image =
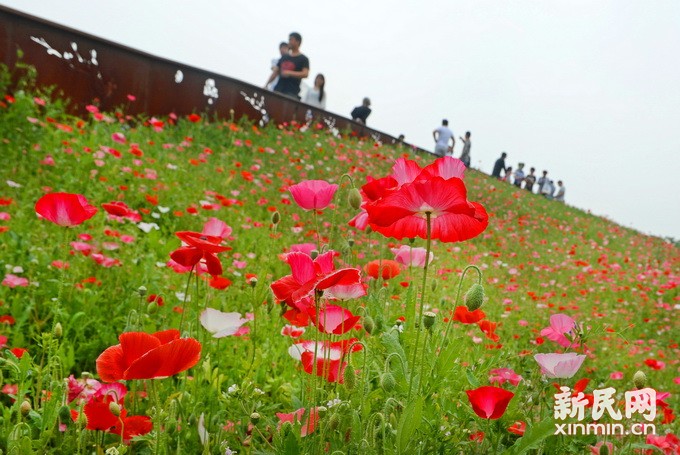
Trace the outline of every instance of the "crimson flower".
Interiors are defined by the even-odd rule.
[[[271,284],[271,288],[276,298],[292,306],[295,302],[312,295],[314,291],[323,291],[325,296],[329,298],[346,299],[359,297],[366,294],[365,288],[361,282],[359,270],[354,268],[345,268],[336,270],[332,258],[339,254],[333,250],[319,255],[314,259],[302,252],[294,252],[286,254],[286,261],[291,268],[292,274],[284,277]]]
[[[517,435],[522,436],[524,435],[526,428],[526,422],[522,421],[516,421],[513,425],[508,428],[508,431]]]
[[[317,210],[326,208],[330,203],[334,195],[338,188],[338,184],[331,184],[323,180],[306,180],[294,185],[289,186],[289,190],[295,201],[299,206],[305,210]]]
[[[391,175],[377,180],[370,180],[362,187],[364,199],[363,207],[367,213],[370,227],[381,234],[398,239],[419,237],[423,239],[427,238],[427,219],[428,213],[430,218],[430,238],[446,242],[459,242],[475,237],[485,230],[488,224],[488,216],[483,206],[467,200],[467,191],[462,179],[464,168],[460,160],[450,157],[442,157],[423,169],[414,161],[401,158],[396,161]]]
[[[122,384],[117,384],[122,387],[123,394],[119,395],[117,390],[109,390],[105,386],[97,391],[84,406],[83,411],[87,418],[87,422],[86,429],[92,430],[105,431],[120,435],[123,431],[123,439],[126,444],[135,436],[147,434],[152,430],[153,425],[149,416],[127,416],[127,410],[123,408],[123,396],[127,391]],[[120,408],[120,413],[117,417],[111,410],[111,403],[116,403]]]
[[[44,218],[60,226],[73,226],[78,225],[91,218],[95,215],[98,209],[88,203],[85,197],[79,194],[63,193],[48,193],[39,199],[35,205],[35,211]]]
[[[466,391],[470,402],[474,411],[479,417],[487,419],[498,419],[504,414],[510,401],[513,397],[514,393],[501,388],[490,386],[483,386],[476,389]]]
[[[151,334],[140,332],[126,332],[119,336],[120,344],[107,348],[96,360],[97,371],[101,379],[106,382],[112,382],[120,380],[164,378],[184,371],[194,366],[200,360],[201,344],[194,338],[181,338],[178,330],[172,329]]]
[[[187,245],[173,251],[170,255],[173,260],[184,267],[193,267],[201,261],[201,259],[205,260],[208,272],[214,276],[222,275],[222,266],[220,261],[215,254],[229,250],[229,247],[221,246],[222,238],[191,231],[181,231],[174,234]]]
[[[343,377],[344,371],[348,364],[345,360],[350,353],[358,351],[362,349],[362,345],[358,344],[354,344],[358,339],[352,338],[335,342],[331,342],[299,341],[289,348],[289,355],[302,363],[303,368],[306,373],[323,377],[329,382],[333,382],[344,383]]]

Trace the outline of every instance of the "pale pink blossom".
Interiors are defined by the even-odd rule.
[[[570,352],[570,353],[562,353],[536,354],[534,357],[541,368],[541,372],[550,378],[570,378],[574,376],[581,366],[586,356]]]

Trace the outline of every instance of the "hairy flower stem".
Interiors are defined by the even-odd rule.
[[[478,273],[478,284],[482,284],[482,275],[480,270],[477,266],[469,265],[463,271],[461,275],[457,292],[456,297],[453,303],[454,311],[460,295],[464,278],[468,270],[473,269]],[[449,331],[454,317],[450,317],[443,337],[438,348],[440,349],[443,348],[443,342],[447,339]]]
[[[195,268],[193,265],[190,271],[185,289],[183,302],[181,315],[180,318],[179,331],[181,337],[184,316],[186,309],[186,304],[188,295],[188,291],[192,275]]]
[[[251,357],[250,364],[245,377],[248,377],[254,365],[256,353],[257,339],[256,341],[257,333],[257,322],[258,318],[256,302],[256,292],[255,288],[252,288],[252,300],[253,318],[253,322],[252,327],[253,327],[251,339],[252,341],[252,352]]]
[[[314,209],[314,216],[315,226],[317,241],[317,250],[320,255],[321,252],[321,234],[319,229],[319,225],[318,214],[316,209]]]
[[[431,212],[425,212],[426,218],[426,248],[425,261],[422,280],[420,305],[418,318],[413,323],[416,330],[416,339],[413,353],[412,362],[410,368],[409,388],[407,397],[407,401],[410,400],[415,375],[416,361],[419,343],[420,333],[422,330],[422,319],[425,300],[430,251],[431,249]],[[420,361],[424,361],[422,357]],[[420,379],[422,383],[422,376]]]

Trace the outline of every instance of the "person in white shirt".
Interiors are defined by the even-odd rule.
[[[455,144],[455,138],[454,134],[448,127],[448,120],[444,119],[441,126],[437,128],[433,131],[433,137],[435,141],[435,154],[440,157],[446,156],[447,154],[452,155]],[[448,145],[451,140],[451,146]]]
[[[559,180],[558,183],[558,187],[557,192],[554,197],[555,200],[561,202],[565,202],[564,198],[566,189],[561,180]]]
[[[314,87],[308,89],[305,95],[302,100],[305,103],[320,109],[325,109],[326,105],[326,93],[324,89],[325,85],[325,78],[323,74],[319,73],[315,78]]]

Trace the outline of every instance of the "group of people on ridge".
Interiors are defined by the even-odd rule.
[[[302,97],[300,96],[301,86],[301,81],[309,76],[310,65],[308,57],[300,52],[300,46],[302,42],[301,34],[293,31],[289,36],[289,42],[280,42],[279,47],[280,57],[272,60],[271,66],[272,72],[265,85],[267,89],[277,92],[303,102],[311,106],[321,109],[326,109],[325,76],[320,73],[316,75],[313,87],[309,87]],[[351,113],[352,120],[365,124],[367,119],[371,112],[369,98],[364,98],[361,106],[357,106]]]
[[[553,199],[560,202],[564,202],[566,189],[562,181],[560,179],[555,187],[554,181],[547,177],[548,171],[544,170],[541,177],[536,177],[534,167],[530,168],[529,174],[525,174],[524,169],[525,163],[518,163],[518,168],[513,172],[512,166],[506,166],[505,161],[508,153],[502,152],[501,157],[495,162],[491,176],[515,185],[519,188],[523,188],[533,193],[536,185],[537,193],[549,199]],[[503,176],[501,178],[501,172],[503,172]]]

